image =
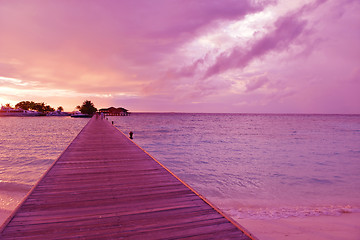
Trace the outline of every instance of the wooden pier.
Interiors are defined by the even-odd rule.
[[[199,239],[255,239],[248,234],[244,232],[243,228],[228,218],[143,150],[107,121],[93,117],[89,122],[33,188],[1,229],[0,239],[155,239],[174,239],[178,238]]]

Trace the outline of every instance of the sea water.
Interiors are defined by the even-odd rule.
[[[134,132],[134,141],[178,176],[210,201],[236,219],[248,218],[259,219],[269,219],[326,215],[337,215],[360,211],[360,115],[282,115],[260,114],[168,114],[134,114],[129,117],[110,117],[117,127],[126,133],[130,131]]]
[[[250,114],[225,114],[135,113],[125,117],[108,117],[123,133],[134,132],[134,141],[212,203],[236,219],[248,218],[259,219],[272,219],[290,217],[300,217],[320,215],[337,215],[360,211],[360,115],[284,115]],[[0,209],[13,209],[20,200],[86,124],[89,119],[73,119],[69,117],[9,117],[0,119]]]
[[[13,210],[31,188],[58,157],[61,153],[86,124],[89,119],[73,119],[69,117],[0,117],[0,210]]]

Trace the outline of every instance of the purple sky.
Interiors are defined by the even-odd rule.
[[[62,105],[68,112],[87,99],[93,101],[96,107],[120,106],[136,111],[283,113],[360,113],[360,0],[241,0],[134,0],[130,1],[102,0],[72,0],[50,1],[22,0],[10,1],[0,0],[0,104],[15,103],[24,100],[47,103],[54,107]]]

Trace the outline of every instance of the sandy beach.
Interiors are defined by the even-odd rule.
[[[322,216],[298,218],[292,217],[280,219],[266,220],[241,219],[237,221],[260,240],[310,240],[314,239],[321,240],[360,240],[360,213],[349,213],[338,216]]]

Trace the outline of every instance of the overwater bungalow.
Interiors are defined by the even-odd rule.
[[[127,109],[120,107],[118,108],[112,107],[108,108],[99,109],[99,111],[97,112],[102,113],[107,116],[126,116],[130,115],[130,113]]]

